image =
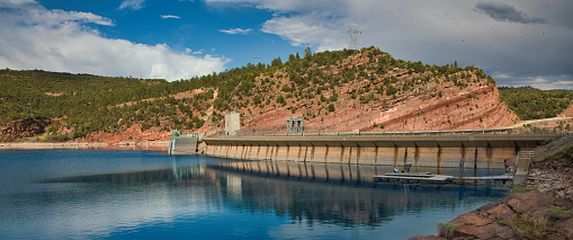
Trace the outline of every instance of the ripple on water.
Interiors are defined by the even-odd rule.
[[[328,177],[307,179],[289,176],[216,169],[212,166],[233,161],[201,157],[171,157],[158,152],[93,150],[87,151],[68,150],[64,151],[20,151],[0,152],[0,239],[55,239],[70,238],[139,239],[217,238],[230,239],[327,239],[372,238],[401,239],[412,235],[436,233],[436,223],[447,221],[457,215],[489,202],[496,201],[506,195],[504,191],[454,187],[444,188],[396,185],[371,186],[363,183],[357,184],[347,177],[360,176],[366,180],[367,173],[380,170],[359,167],[331,166],[312,166],[316,173],[322,168],[330,172]],[[347,176],[346,180],[334,179],[334,172],[339,176]],[[345,171],[361,171],[360,175]]]

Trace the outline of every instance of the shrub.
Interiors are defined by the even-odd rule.
[[[449,239],[450,239],[453,237],[455,230],[455,226],[451,224],[447,223],[440,223],[439,222],[438,227],[439,236]]]
[[[392,85],[389,85],[386,89],[386,95],[389,96],[395,96],[395,95],[398,91],[398,89]]]
[[[286,105],[286,101],[283,96],[278,96],[276,100],[277,103],[283,106]]]
[[[328,105],[328,111],[330,112],[334,112],[335,110],[335,108],[334,103],[333,105],[332,103]]]

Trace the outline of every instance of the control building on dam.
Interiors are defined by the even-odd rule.
[[[240,134],[205,137],[201,140],[205,143],[203,151],[205,155],[215,157],[246,160],[287,161],[322,163],[385,165],[396,167],[411,164],[414,169],[427,167],[438,168],[460,167],[478,169],[503,169],[507,160],[514,160],[523,152],[531,151],[538,146],[559,138],[562,134],[525,134],[513,133],[507,129],[502,130],[489,130],[444,132],[386,133],[361,133],[307,134],[255,135],[249,136]]]

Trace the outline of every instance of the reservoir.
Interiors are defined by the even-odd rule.
[[[362,166],[343,164],[309,164],[290,162],[247,162],[198,156],[170,156],[163,152],[130,150],[53,150],[49,151],[0,151],[0,239],[405,239],[411,236],[437,234],[437,223],[444,223],[463,213],[502,199],[508,192],[500,187],[410,185],[394,183],[388,184],[376,184],[369,181],[371,175],[391,171],[388,167]],[[443,173],[458,174],[456,169],[440,169]],[[471,174],[499,174],[496,172],[472,172]]]

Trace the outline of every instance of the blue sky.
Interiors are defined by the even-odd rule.
[[[289,53],[300,52],[307,46],[315,51],[334,50],[351,47],[347,31],[349,27],[362,31],[357,43],[358,47],[375,46],[399,58],[422,61],[429,64],[448,64],[455,60],[462,65],[477,65],[494,77],[499,85],[513,86],[530,85],[541,88],[573,88],[573,14],[573,2],[569,0],[499,0],[495,1],[419,0],[401,1],[381,0],[121,0],[0,0],[0,67],[16,69],[42,69],[46,70],[174,80],[216,72],[258,61],[268,63],[277,56],[286,59]]]
[[[148,44],[152,45],[160,43],[164,43],[174,50],[183,52],[188,48],[197,54],[201,53],[227,57],[229,61],[226,67],[235,67],[244,65],[249,62],[261,61],[268,62],[278,56],[286,56],[290,53],[302,50],[302,47],[294,47],[276,35],[259,31],[265,21],[272,17],[272,12],[265,10],[243,5],[210,5],[202,1],[182,1],[178,0],[164,1],[141,1],[141,8],[134,9],[130,8],[118,9],[123,1],[110,1],[76,0],[72,1],[51,0],[39,2],[49,9],[61,9],[69,11],[78,11],[89,12],[112,19],[115,23],[114,27],[102,26],[95,26],[104,35],[111,38],[127,39],[133,42]],[[220,31],[238,28],[249,31],[244,33],[231,34]]]

